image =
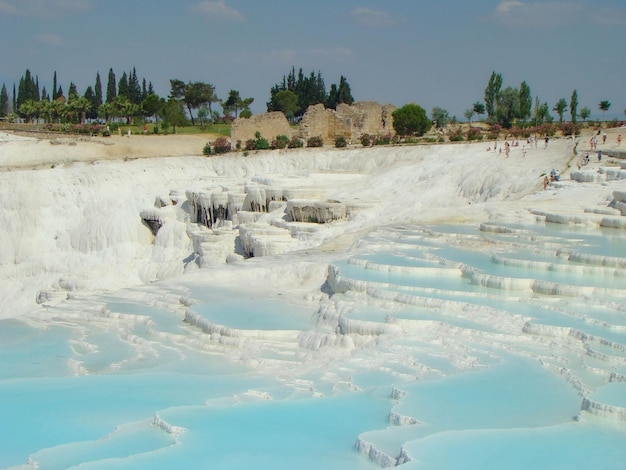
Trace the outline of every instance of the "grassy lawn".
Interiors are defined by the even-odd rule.
[[[217,123],[219,124],[209,124],[202,127],[198,125],[194,126],[179,126],[176,130],[176,134],[184,134],[188,135],[193,134],[217,134],[230,137],[231,124]],[[0,125],[0,130],[7,130],[27,132],[46,132],[46,127],[42,124],[18,123],[10,123],[2,122]],[[173,134],[173,129],[171,126],[165,131],[162,126],[162,121],[157,124],[153,123],[146,123],[147,133],[152,134],[156,125],[158,125],[158,131],[162,134]],[[119,124],[125,134],[130,127],[132,135],[142,134],[144,129],[144,124],[132,125]],[[117,127],[111,125],[112,131],[117,132]]]
[[[230,134],[231,124],[209,124],[202,127],[198,125],[192,126],[177,127],[177,134],[219,134],[230,138]],[[142,131],[143,127],[139,128],[138,126],[137,131],[140,132]],[[151,131],[151,127],[149,125],[147,130]],[[167,132],[172,132],[171,127]]]

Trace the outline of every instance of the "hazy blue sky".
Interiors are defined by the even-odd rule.
[[[579,107],[588,106],[594,115],[601,116],[597,103],[604,99],[612,103],[608,116],[626,119],[626,2],[622,0],[503,0],[223,0],[215,1],[181,0],[0,0],[0,83],[5,83],[9,93],[27,68],[51,91],[54,70],[65,92],[74,80],[81,95],[99,71],[104,87],[110,67],[118,77],[135,67],[139,77],[152,81],[158,95],[169,94],[169,78],[212,83],[219,97],[225,98],[231,88],[239,90],[242,97],[254,97],[253,113],[264,112],[270,89],[294,66],[308,73],[320,71],[328,88],[344,74],[356,100],[373,100],[399,106],[414,101],[429,111],[436,105],[459,117],[476,101],[483,101],[484,90],[492,70],[503,74],[504,85],[518,87],[524,79],[536,97],[552,106],[561,97],[569,102],[572,91],[578,89]]]

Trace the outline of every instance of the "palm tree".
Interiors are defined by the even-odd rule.
[[[84,123],[86,119],[86,113],[90,110],[91,106],[91,102],[87,98],[83,97],[78,97],[69,101],[66,108],[68,116],[76,118],[80,123]]]
[[[602,110],[603,114],[603,122],[604,120],[604,115],[605,111],[608,111],[611,105],[610,101],[604,100],[599,103],[599,109]]]
[[[32,121],[32,119],[38,115],[40,108],[37,103],[31,99],[24,101],[19,108],[20,114],[24,115],[27,121]]]
[[[48,123],[52,121],[54,115],[55,115],[53,102],[50,101],[46,99],[47,100],[43,100],[39,103],[41,110],[41,114],[44,118],[44,120]]]

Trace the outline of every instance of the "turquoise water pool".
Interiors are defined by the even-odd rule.
[[[626,372],[626,277],[619,266],[602,266],[603,258],[626,258],[626,238],[622,232],[536,224],[485,231],[476,226],[447,226],[381,229],[366,236],[355,252],[331,262],[325,293],[298,303],[256,289],[242,293],[213,281],[165,283],[62,303],[20,319],[0,321],[0,468],[16,468],[31,461],[46,469],[163,468],[234,468],[372,469],[391,462],[413,469],[502,468],[618,468],[626,459],[626,423],[620,419]],[[607,417],[580,410],[585,396],[612,408]],[[191,313],[218,328],[206,330],[186,320]],[[568,259],[571,252],[595,255],[584,262]]]

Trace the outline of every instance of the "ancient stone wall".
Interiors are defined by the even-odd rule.
[[[376,135],[394,134],[392,113],[396,108],[392,105],[380,105],[374,101],[357,102],[352,105],[340,104],[336,110],[326,109],[323,104],[311,105],[304,115],[299,125],[297,135],[306,142],[309,138],[320,136],[326,145],[332,145],[339,136],[345,137],[349,143],[356,143],[363,134]],[[244,146],[247,140],[255,138],[255,133],[260,132],[262,136],[271,142],[278,135],[285,135],[290,138],[296,133],[292,131],[287,120],[282,112],[272,112],[237,119],[233,122],[231,130],[231,141],[234,147],[239,139]]]
[[[349,142],[353,143],[359,140],[363,134],[377,135],[394,134],[392,113],[396,107],[392,105],[381,105],[375,102],[367,101],[365,102],[357,102],[352,105],[342,104],[338,105],[337,110],[327,109],[321,104],[309,107],[300,124],[299,135],[304,139],[315,136],[321,136],[326,144],[332,144],[338,136],[344,136]]]
[[[355,139],[360,138],[363,134],[376,135],[394,134],[392,113],[396,107],[392,105],[381,105],[375,102],[369,101],[357,102],[351,105],[343,104],[338,104],[336,114],[340,117],[346,119],[348,118],[352,120],[352,133]]]
[[[299,136],[306,142],[309,138],[318,136],[322,137],[325,144],[332,144],[338,136],[343,136],[350,140],[352,136],[352,123],[350,118],[343,118],[338,116],[334,110],[325,108],[323,104],[318,104],[309,107],[302,119],[299,126]]]
[[[239,118],[234,121],[231,128],[231,142],[234,147],[239,140],[244,147],[246,141],[250,139],[254,139],[256,132],[260,132],[261,136],[270,142],[275,139],[277,135],[284,135],[290,138],[293,134],[288,121],[282,112],[272,112],[262,114],[254,115],[249,118]]]

